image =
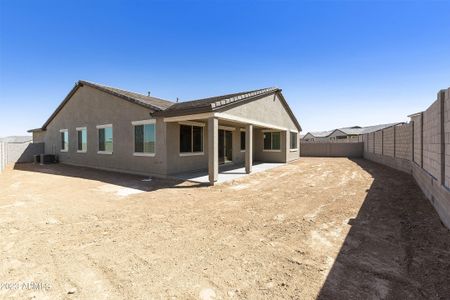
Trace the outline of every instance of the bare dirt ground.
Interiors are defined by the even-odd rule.
[[[450,299],[450,232],[442,226],[437,215],[410,176],[367,161],[335,158],[303,158],[297,162],[214,187],[199,187],[191,184],[138,177],[59,165],[38,166],[21,165],[0,175],[0,297],[50,299],[290,299]],[[31,282],[40,283],[44,288],[38,289],[20,285]]]

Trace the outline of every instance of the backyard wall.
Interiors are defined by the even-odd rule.
[[[425,111],[411,116],[411,123],[398,125],[372,133],[366,134],[362,138],[364,142],[364,158],[389,166],[408,173],[412,174],[426,196],[431,202],[440,216],[443,223],[450,229],[450,88],[438,93],[437,100]]]
[[[5,169],[7,165],[13,165],[16,163],[25,163],[34,161],[34,155],[44,153],[44,143],[34,143],[28,142],[22,143],[4,142],[0,142],[0,173]]]
[[[301,143],[300,152],[300,156],[305,157],[362,157],[364,144],[360,143],[349,142],[345,143],[311,143]]]

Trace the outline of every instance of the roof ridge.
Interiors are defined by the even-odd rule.
[[[111,86],[94,82],[85,80],[79,80],[78,82],[82,84],[94,85],[103,88],[107,88],[117,90],[122,92],[134,94],[138,95],[142,97],[146,97],[146,98],[159,100],[168,102],[173,103],[177,103],[175,102],[170,100],[164,99],[158,97],[150,96],[140,93],[134,91],[124,90],[124,89]]]
[[[233,96],[222,99],[214,102],[210,104],[212,109],[219,106],[224,105],[235,102],[244,98],[256,96],[264,93],[269,92],[276,90],[277,89],[273,87],[271,88],[266,88],[252,91],[246,92]]]
[[[278,89],[275,87],[270,87],[266,88],[263,88],[259,89],[233,93],[223,95],[219,95],[202,98],[194,99],[181,102],[182,103],[190,102],[201,101],[211,100],[215,98],[222,98],[226,99],[232,97],[240,95],[248,94],[254,92],[263,91],[261,90]]]

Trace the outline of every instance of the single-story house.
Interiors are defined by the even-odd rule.
[[[358,126],[339,128],[327,131],[313,132],[309,132],[302,137],[301,140],[303,142],[332,142],[336,141],[349,142],[358,142],[362,141],[362,135],[380,130],[386,128],[401,124],[403,124],[401,121],[396,123],[382,124],[378,125],[362,127]]]
[[[197,170],[208,170],[210,184],[216,182],[220,164],[243,164],[247,173],[251,173],[253,161],[285,163],[299,158],[299,139],[300,125],[283,96],[280,88],[268,88],[184,102],[174,102],[85,81],[78,81],[74,87],[41,128],[31,130],[34,142],[45,143],[45,154],[57,154],[61,163],[129,173],[164,177]]]

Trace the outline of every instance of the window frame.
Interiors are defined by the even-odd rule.
[[[86,126],[84,127],[78,127],[76,128],[77,138],[77,153],[87,153],[88,144],[87,141],[87,128]],[[82,131],[85,130],[86,136],[86,150],[79,150],[78,147],[78,132],[81,131]]]
[[[240,152],[246,152],[246,145],[244,144],[245,148],[244,146],[244,149],[242,149],[242,133],[244,133],[244,142],[245,144],[246,138],[246,130],[241,128],[240,133]]]
[[[60,139],[61,139],[61,133],[67,133],[67,139],[66,143],[63,144],[68,146],[67,147],[67,148],[62,149],[61,147],[62,141],[60,140],[60,152],[68,152],[69,148],[69,130],[67,129],[60,129],[59,131],[60,135]]]
[[[131,122],[132,126],[133,138],[133,156],[144,157],[155,157],[156,153],[156,145],[157,141],[156,132],[156,119],[149,119],[147,120],[133,121]],[[153,153],[147,152],[136,152],[135,145],[136,142],[135,129],[136,126],[144,126],[144,137],[145,135],[145,125],[151,125],[153,124],[154,126],[154,151]]]
[[[197,122],[193,122],[187,121],[189,122],[179,122],[179,127],[178,131],[179,135],[178,139],[179,143],[181,138],[180,132],[181,134],[181,125],[188,126],[192,127],[191,128],[191,151],[189,152],[180,152],[181,145],[180,143],[178,148],[179,152],[179,156],[181,157],[190,156],[195,156],[204,155],[205,132],[205,130],[204,129],[206,125],[205,123]],[[193,128],[196,127],[200,127],[202,132],[202,151],[195,152],[193,151],[194,147],[194,139]]]
[[[101,154],[112,155],[114,150],[114,134],[113,125],[111,124],[105,124],[103,125],[98,125],[96,126],[97,132],[97,154]],[[107,128],[111,128],[112,132],[113,147],[113,151],[100,151],[99,148],[100,144],[99,135],[99,130],[101,129],[105,129]],[[106,140],[105,143],[106,145]]]
[[[298,132],[294,131],[291,131],[289,132],[290,136],[290,147],[289,147],[291,152],[295,152],[298,151],[298,146],[299,142],[298,137]],[[295,148],[292,148],[292,134],[295,134],[296,146]]]
[[[263,136],[263,152],[281,152],[282,144],[281,145],[282,140],[281,135],[281,131],[279,130],[262,130]],[[280,137],[280,148],[278,149],[273,149],[273,141],[272,134],[274,133],[278,133]],[[270,133],[271,138],[270,145],[271,143],[271,148],[269,149],[265,149],[264,140],[264,136],[266,133]]]

